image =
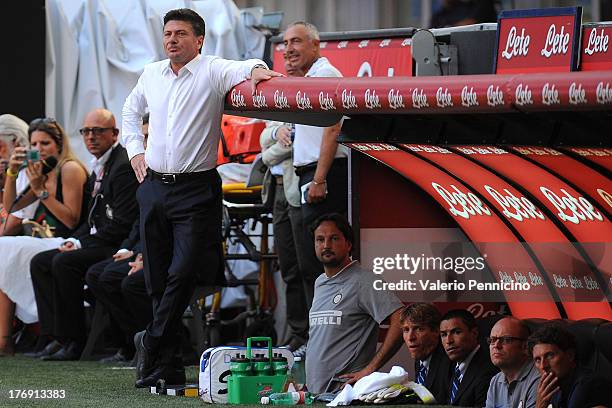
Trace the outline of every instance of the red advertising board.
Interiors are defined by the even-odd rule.
[[[594,23],[585,25],[582,27],[582,41],[580,67],[580,71],[600,71],[612,69],[612,44],[610,44],[610,37],[612,34],[612,24],[608,23]]]
[[[608,218],[592,204],[588,198],[584,196],[569,185],[542,168],[502,149],[489,150],[487,146],[460,146],[452,148],[452,150],[485,166],[491,170],[513,182],[516,188],[528,193],[544,208],[551,214],[567,235],[570,240],[579,242],[580,246],[588,257],[593,266],[601,275],[601,283],[612,289],[612,243],[610,239],[612,235],[612,224]]]
[[[612,149],[608,148],[580,147],[569,147],[562,149],[565,151],[582,159],[592,163],[599,167],[608,172],[608,177],[612,171]]]
[[[609,218],[612,211],[612,180],[582,163],[553,148],[529,146],[511,146],[510,150],[523,157],[537,163],[545,167],[550,171],[563,178],[586,194],[599,204],[600,208]]]
[[[412,63],[411,40],[405,37],[386,38],[334,41],[321,41],[320,45],[321,55],[325,57],[346,77],[378,77],[413,76]],[[286,74],[283,55],[285,47],[282,43],[274,46],[273,65],[275,70]]]
[[[347,143],[350,148],[384,163],[421,188],[435,200],[455,221],[480,252],[487,254],[486,262],[493,274],[493,280],[503,281],[505,272],[510,264],[517,276],[533,278],[534,283],[528,296],[516,291],[503,291],[513,315],[522,318],[530,317],[553,318],[558,317],[559,313],[547,288],[541,283],[542,278],[538,268],[529,255],[522,247],[518,239],[500,218],[463,183],[422,159],[405,152],[394,146],[383,143]],[[499,244],[516,244],[511,259]],[[532,298],[536,301],[525,301]]]
[[[399,146],[411,153],[430,161],[445,170],[480,194],[484,201],[514,228],[522,241],[526,242],[542,265],[548,277],[550,290],[558,295],[569,318],[576,320],[593,317],[597,317],[612,320],[612,310],[607,302],[601,302],[606,298],[600,288],[583,286],[579,288],[566,287],[558,284],[561,280],[586,282],[593,277],[588,265],[569,240],[547,216],[546,217],[539,207],[506,181],[479,165],[442,147],[427,145],[402,144]],[[495,147],[488,147],[485,151],[505,152]]]
[[[579,48],[581,16],[582,12],[581,7],[570,7],[568,8],[555,8],[524,10],[501,11],[498,20],[498,39],[497,43],[495,72],[499,74],[510,73],[553,72],[568,72],[576,69]]]

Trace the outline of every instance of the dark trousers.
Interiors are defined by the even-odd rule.
[[[326,177],[328,194],[322,202],[312,204],[308,203],[302,204],[301,208],[304,228],[302,229],[303,237],[301,251],[303,255],[304,265],[303,271],[307,301],[307,308],[310,309],[314,293],[314,283],[316,279],[323,271],[323,266],[317,258],[315,254],[314,245],[314,239],[310,231],[310,227],[315,220],[322,215],[330,213],[339,213],[347,217],[348,209],[348,168],[347,159],[335,159]],[[307,170],[299,173],[299,183],[300,187],[307,183],[312,181],[314,177],[316,166],[310,166]]]
[[[192,173],[172,184],[167,184],[149,174],[138,190],[137,195],[140,207],[140,234],[145,262],[145,283],[153,304],[153,320],[147,327],[144,343],[149,353],[155,358],[159,358],[158,365],[171,364],[180,364],[181,326],[181,318],[194,292],[196,285],[209,286],[221,285],[224,281],[221,247],[221,228],[222,200],[221,181],[216,169],[200,173]]]
[[[286,285],[286,318],[291,331],[291,339],[304,344],[308,338],[308,312],[304,289],[304,282],[297,255],[295,235],[302,234],[301,209],[290,206],[286,199],[283,184],[276,185],[273,212],[274,243],[278,256],[282,278]]]
[[[144,330],[152,319],[152,302],[146,291],[143,269],[128,276],[130,268],[129,263],[134,257],[116,262],[110,258],[95,264],[88,269],[86,276],[87,285],[95,296],[96,300],[102,303],[121,330],[124,335],[126,342],[125,346],[130,350],[133,346],[133,336],[139,331]]]
[[[108,247],[94,247],[65,252],[57,250],[44,251],[34,256],[31,262],[31,274],[38,311],[41,330],[41,335],[52,335],[58,339],[71,340],[79,342],[83,342],[85,337],[84,300],[84,279],[86,271],[91,265],[111,256],[116,248]]]

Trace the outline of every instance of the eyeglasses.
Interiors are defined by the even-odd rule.
[[[496,344],[499,340],[500,341],[502,345],[506,345],[511,344],[515,341],[526,341],[526,339],[517,337],[507,336],[497,337],[491,336],[493,337],[487,337],[486,340],[487,344],[492,345]]]
[[[115,128],[109,127],[105,128],[97,127],[85,127],[80,129],[79,128],[79,133],[84,136],[87,136],[90,132],[92,133],[96,136],[102,135],[105,131],[109,130],[113,130]]]

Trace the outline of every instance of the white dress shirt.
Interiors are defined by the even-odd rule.
[[[255,59],[244,61],[231,61],[212,56],[204,56],[198,55],[178,71],[178,76],[173,72],[168,59],[147,65],[136,86],[127,98],[123,108],[122,136],[130,159],[136,155],[144,152],[143,139],[141,128],[143,116],[148,109],[150,113],[148,144],[145,155],[145,160],[148,167],[157,172],[164,173],[183,173],[205,171],[216,167],[218,146],[221,133],[221,121],[224,108],[225,95],[232,87],[248,78],[253,67],[259,64],[266,66],[262,61]]]
[[[294,154],[293,164],[297,167],[302,166],[317,162],[319,160],[321,143],[323,136],[324,128],[320,127],[297,124],[295,126],[295,139],[293,144]],[[309,77],[342,77],[342,74],[324,57],[319,57],[304,76]],[[348,148],[342,145],[338,145],[335,156],[335,158],[342,158],[348,156]],[[318,94],[307,95],[314,99],[318,98]]]

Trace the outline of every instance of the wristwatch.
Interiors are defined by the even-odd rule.
[[[42,201],[48,198],[49,196],[49,195],[48,191],[44,190],[43,190],[37,195],[38,199],[40,199]]]

